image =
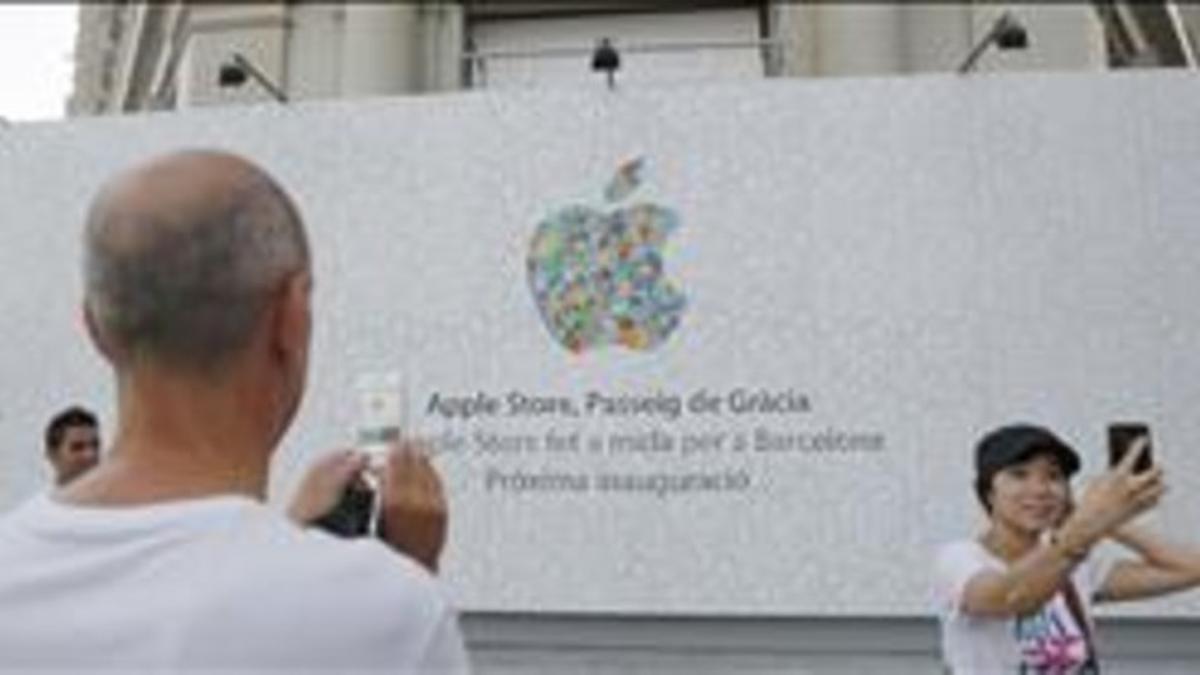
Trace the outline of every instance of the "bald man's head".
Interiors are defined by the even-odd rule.
[[[87,305],[97,329],[115,359],[147,359],[204,370],[217,365],[247,344],[271,296],[290,275],[308,269],[309,257],[307,242],[297,210],[284,191],[265,171],[236,155],[207,151],[189,151],[167,155],[120,174],[101,189],[88,214],[85,238],[85,270]]]

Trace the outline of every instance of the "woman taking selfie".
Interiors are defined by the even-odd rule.
[[[935,590],[941,627],[943,661],[948,671],[957,675],[982,673],[1083,674],[1100,672],[1091,610],[1094,602],[1134,600],[1180,591],[1200,585],[1200,552],[1173,544],[1129,522],[1155,506],[1165,491],[1161,467],[1134,472],[1139,457],[1148,451],[1148,436],[1134,439],[1122,461],[1097,478],[1074,504],[1068,479],[1081,467],[1077,453],[1047,429],[1019,424],[994,430],[977,443],[975,491],[989,521],[984,531],[976,537],[944,545],[937,555]],[[1106,537],[1123,545],[1132,555],[1125,559],[1105,560],[1091,550]]]

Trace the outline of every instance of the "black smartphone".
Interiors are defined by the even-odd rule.
[[[1126,423],[1111,423],[1108,428],[1109,458],[1110,467],[1118,465],[1129,451],[1133,442],[1138,438],[1144,436],[1150,442],[1150,430],[1148,425],[1144,423]],[[1135,463],[1134,472],[1139,473],[1149,470],[1153,466],[1152,445],[1148,444],[1144,451]]]
[[[360,481],[351,484],[343,492],[339,501],[332,510],[313,522],[314,525],[335,535],[347,538],[366,536],[370,534],[370,525],[376,494],[370,487]]]

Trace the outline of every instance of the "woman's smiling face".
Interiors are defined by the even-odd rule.
[[[992,519],[1024,532],[1037,533],[1057,526],[1067,514],[1070,497],[1070,488],[1067,476],[1052,454],[1037,454],[1025,460],[999,470],[992,479],[990,497]]]

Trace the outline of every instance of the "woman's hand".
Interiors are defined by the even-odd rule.
[[[1162,469],[1157,466],[1141,473],[1134,473],[1135,461],[1147,450],[1149,439],[1141,436],[1132,443],[1131,449],[1118,465],[1094,480],[1084,492],[1060,530],[1058,537],[1066,551],[1084,550],[1115,531],[1137,516],[1153,508],[1165,492]]]

